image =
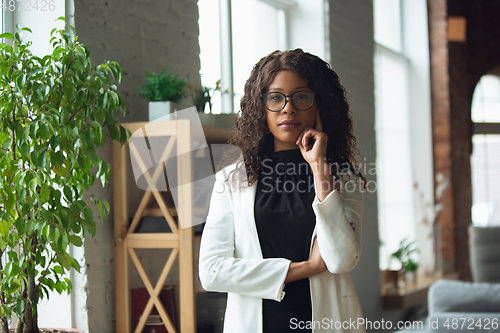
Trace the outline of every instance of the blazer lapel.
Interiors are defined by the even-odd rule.
[[[252,251],[256,258],[262,259],[263,258],[259,240],[255,223],[254,209],[256,192],[258,180],[252,184],[252,186],[241,191],[241,205],[242,209],[241,214],[241,219],[248,231],[248,235],[252,247]]]

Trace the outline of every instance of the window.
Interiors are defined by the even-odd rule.
[[[474,133],[472,138],[473,148],[473,153],[471,157],[471,167],[473,194],[472,219],[473,224],[483,226],[500,225],[500,190],[496,185],[500,179],[500,105],[500,77],[493,75],[484,75],[477,85],[473,96],[471,117],[474,124]]]
[[[375,122],[377,146],[377,189],[379,217],[379,233],[381,241],[380,256],[380,269],[399,269],[397,261],[390,261],[391,253],[396,251],[401,241],[406,238],[415,242],[420,251],[420,266],[425,273],[433,270],[432,222],[434,211],[430,93],[429,66],[427,27],[427,9],[425,0],[408,1],[396,0],[374,0],[375,76]]]
[[[202,81],[203,86],[215,87],[215,82],[221,78],[222,91],[228,90],[230,94],[215,94],[213,101],[213,113],[230,113],[237,112],[239,108],[239,102],[243,94],[244,84],[248,78],[255,63],[262,57],[275,50],[293,49],[299,47],[328,61],[329,48],[327,19],[328,15],[328,0],[253,0],[243,1],[221,0],[198,0],[200,34],[199,38]]]

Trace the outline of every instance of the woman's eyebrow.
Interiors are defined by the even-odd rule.
[[[294,90],[303,89],[311,89],[307,86],[299,86],[294,88],[296,89]],[[281,88],[276,87],[273,87],[269,88],[269,90],[284,90]]]

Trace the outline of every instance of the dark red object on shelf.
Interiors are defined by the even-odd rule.
[[[138,324],[141,316],[149,300],[150,296],[146,288],[131,289],[132,310],[134,329]],[[161,292],[159,297],[173,325],[177,330],[174,301],[174,287],[164,287]],[[168,333],[168,332],[155,306],[153,304],[153,309],[149,315],[144,328],[141,332],[145,333]]]

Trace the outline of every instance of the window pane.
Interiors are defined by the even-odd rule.
[[[381,47],[377,47],[375,58],[375,89],[377,156],[377,194],[379,214],[379,232],[383,245],[380,249],[380,269],[389,269],[390,254],[396,251],[400,241],[407,237],[413,240],[415,231],[413,208],[413,193],[410,148],[410,127],[409,120],[407,67],[405,58]],[[393,260],[391,269],[399,269],[397,262]]]
[[[220,44],[219,21],[219,0],[198,0],[199,12],[199,34],[201,73],[201,77],[202,85],[212,88],[215,88],[216,82],[221,78],[220,57]],[[212,100],[213,105],[212,112],[215,113],[221,113],[221,103],[220,94],[216,93]]]
[[[401,17],[400,4],[399,0],[373,0],[374,16],[374,29],[375,41],[380,44],[397,52],[402,52],[401,37]]]
[[[249,78],[253,66],[264,56],[279,48],[278,11],[276,8],[258,0],[247,0],[245,1],[232,1],[233,51],[233,69],[235,100],[235,111],[239,110],[239,106],[240,100],[243,95],[244,85],[245,81]]]
[[[471,165],[473,196],[472,220],[475,225],[500,225],[500,188],[498,184],[500,181],[500,135],[474,135],[472,139],[473,141],[473,153],[471,157]]]
[[[485,75],[479,81],[474,92],[472,106],[472,122],[500,122],[500,77],[493,75]]]

